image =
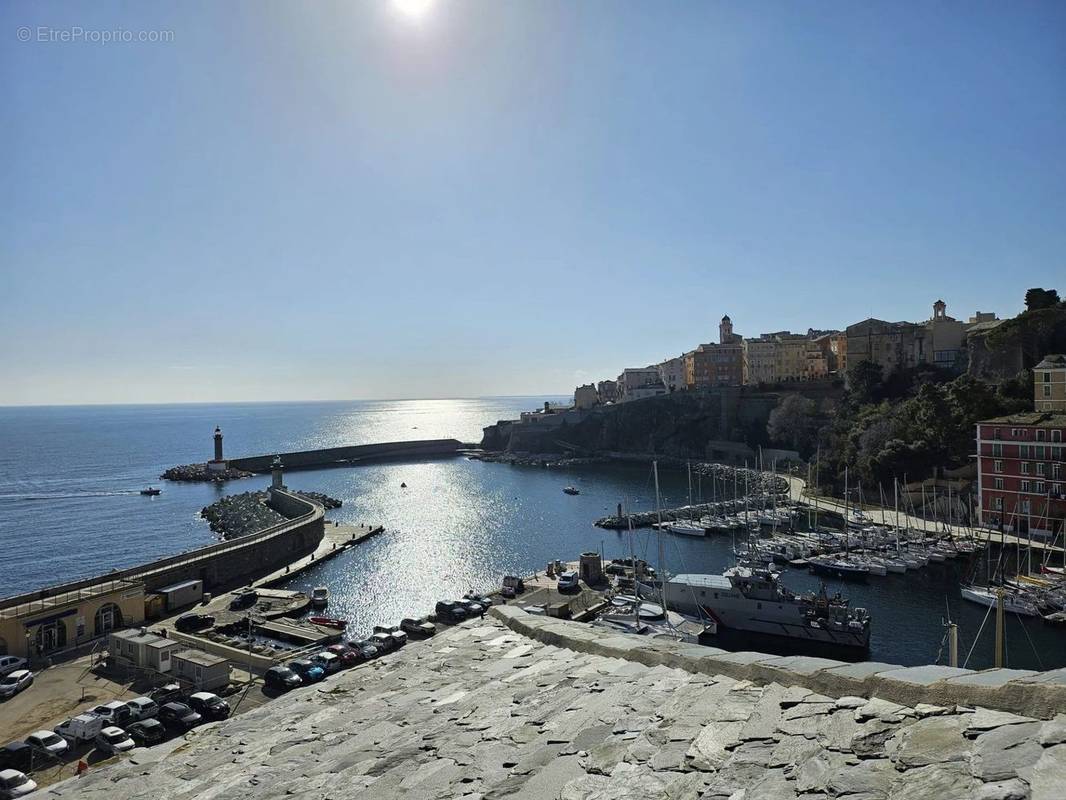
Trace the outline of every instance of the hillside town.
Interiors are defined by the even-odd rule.
[[[650,366],[625,368],[616,379],[576,387],[574,401],[576,408],[590,408],[599,404],[631,401],[676,392],[722,387],[759,386],[844,379],[849,363],[867,361],[880,365],[883,374],[927,364],[958,372],[965,371],[971,350],[976,349],[984,336],[1004,322],[995,313],[978,311],[964,322],[948,315],[946,302],[938,298],[933,304],[930,318],[922,322],[890,322],[870,317],[841,331],[810,328],[805,334],[780,331],[747,338],[736,332],[728,314],[720,320],[718,342],[699,344],[693,349]]]

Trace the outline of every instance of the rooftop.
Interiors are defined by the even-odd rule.
[[[1027,412],[1008,415],[981,421],[981,424],[1005,424],[1047,428],[1066,428],[1066,413],[1048,412]]]
[[[143,591],[143,582],[123,579],[97,583],[77,589],[45,597],[22,604],[0,608],[0,619],[17,618],[26,617],[78,603],[84,600],[124,590],[133,590],[139,588]]]
[[[1066,369],[1066,355],[1058,354],[1048,354],[1042,359],[1040,363],[1036,365],[1035,369]]]

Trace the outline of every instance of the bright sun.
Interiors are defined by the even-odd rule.
[[[425,16],[433,5],[434,0],[392,0],[393,6],[405,16],[412,19],[419,19]]]

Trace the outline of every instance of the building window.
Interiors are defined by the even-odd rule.
[[[1028,445],[1019,445],[1019,458],[1028,458],[1030,454]]]
[[[1051,386],[1045,384],[1043,387],[1043,398],[1051,398]]]
[[[998,478],[998,477],[994,479],[994,488],[997,490],[1004,490],[1004,482],[1003,478]]]
[[[1036,446],[1035,449],[1035,456],[1037,459],[1041,459],[1045,458],[1045,446]]]
[[[1052,477],[1057,478],[1061,477],[1062,469],[1062,465],[1055,463],[1052,467]]]
[[[1036,432],[1036,441],[1045,441],[1045,431],[1039,428]]]
[[[1030,500],[1026,499],[1021,501],[1021,513],[1025,514],[1029,514],[1031,510],[1031,505]]]
[[[1021,462],[1021,474],[1026,475],[1030,474],[1030,462]]]
[[[1003,511],[1003,497],[996,497],[993,501],[993,506],[996,511]]]
[[[1053,494],[1057,496],[1061,497],[1063,493],[1063,484],[1059,483],[1053,484]]]
[[[1037,462],[1036,467],[1036,474],[1039,476],[1043,476],[1047,473],[1045,472],[1046,464],[1043,462]]]
[[[1044,372],[1043,375],[1043,379],[1045,384],[1050,383],[1051,381],[1051,372]]]
[[[998,460],[994,461],[994,471],[999,473],[1003,472],[1003,462]]]
[[[1034,487],[1034,492],[1040,494],[1044,494],[1046,490],[1046,484],[1042,481],[1036,481]]]
[[[1002,444],[994,443],[992,446],[992,455],[995,457],[1003,457],[1003,449]]]
[[[993,438],[997,440],[1001,438],[1000,433],[1000,427],[999,429],[998,427],[993,429]]]
[[[1054,442],[1060,442],[1062,433],[1060,430],[1053,430],[1051,440]]]
[[[1030,481],[1024,479],[1021,483],[1021,492],[1027,493],[1031,491],[1031,486]]]

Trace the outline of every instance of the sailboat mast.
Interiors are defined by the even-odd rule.
[[[657,531],[657,546],[658,552],[660,592],[662,604],[664,612],[666,611],[666,600],[665,589],[666,573],[664,553],[662,537],[662,523],[659,476],[657,464],[657,460],[653,462],[653,469],[656,499]]]
[[[843,495],[844,499],[844,533],[845,557],[848,553],[849,541],[849,512],[848,489],[848,468],[846,464],[845,468],[844,487]]]

